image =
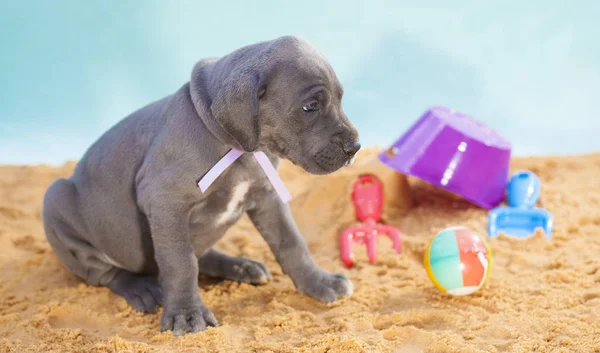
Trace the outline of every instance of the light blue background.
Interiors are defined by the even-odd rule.
[[[313,43],[331,62],[345,88],[344,108],[361,133],[363,144],[386,147],[398,137],[432,104],[446,105],[469,114],[492,127],[511,141],[514,155],[582,153],[600,151],[600,113],[596,105],[600,92],[600,1],[538,1],[234,1],[73,1],[52,1],[0,0],[0,163],[42,163],[57,164],[80,157],[88,146],[107,129],[130,112],[151,101],[173,92],[188,80],[192,65],[201,57],[223,55],[240,46],[286,34],[301,35]]]

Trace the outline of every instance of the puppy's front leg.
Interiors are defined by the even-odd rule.
[[[296,288],[302,293],[327,303],[335,301],[341,296],[351,295],[353,291],[352,283],[343,275],[330,273],[318,267],[311,258],[306,243],[293,219],[288,205],[283,203],[277,195],[272,195],[266,200],[261,200],[256,208],[248,211],[249,217],[268,244],[275,257],[281,266],[284,273],[290,276]]]
[[[196,332],[204,330],[208,326],[217,326],[218,324],[214,316],[201,300],[198,289],[198,265],[189,236],[189,225],[185,208],[181,205],[166,202],[167,198],[161,198],[161,202],[152,203],[149,214],[149,220],[157,264],[159,269],[159,279],[164,296],[164,309],[161,320],[161,331],[172,330],[175,336],[179,336],[189,332]]]

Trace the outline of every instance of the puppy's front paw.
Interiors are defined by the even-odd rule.
[[[170,306],[166,306],[161,319],[161,331],[172,330],[175,336],[181,336],[187,333],[194,333],[205,330],[207,326],[217,327],[218,323],[213,313],[203,304],[199,304],[188,307]]]
[[[339,297],[352,295],[353,291],[353,285],[343,274],[332,274],[323,270],[319,269],[305,277],[298,285],[297,288],[301,293],[312,297],[325,303],[335,302]]]

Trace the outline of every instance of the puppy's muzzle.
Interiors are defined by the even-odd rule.
[[[361,144],[360,143],[356,141],[352,141],[342,147],[343,150],[350,159],[344,164],[347,166],[352,165],[355,159],[355,157],[356,153],[360,150],[361,146]]]
[[[343,150],[348,156],[352,158],[360,149],[361,148],[361,144],[360,143],[356,141],[351,141],[353,142],[348,143],[343,146]]]

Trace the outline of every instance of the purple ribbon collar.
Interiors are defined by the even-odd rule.
[[[259,151],[252,153],[265,173],[269,180],[284,203],[288,202],[292,199],[291,195],[268,158],[264,153]],[[198,183],[198,185],[202,192],[205,192],[208,188],[224,170],[239,158],[244,152],[236,149],[231,149],[228,153],[217,162],[205,175]]]

